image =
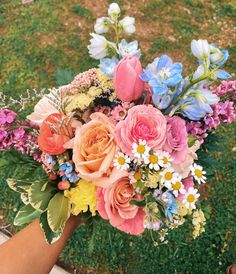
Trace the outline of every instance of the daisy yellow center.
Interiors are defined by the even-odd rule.
[[[190,203],[194,202],[195,198],[193,194],[189,194],[187,198],[187,201]]]
[[[178,180],[177,182],[175,182],[172,186],[174,190],[179,190],[181,188],[181,184]]]
[[[118,160],[119,165],[124,165],[125,163],[125,158],[123,157],[119,157]]]
[[[153,155],[150,155],[149,159],[150,163],[155,164],[159,163],[158,162],[158,157],[156,155],[152,154]]]
[[[136,171],[134,174],[134,179],[138,181],[141,180],[141,172],[140,171]]]
[[[167,157],[163,157],[163,161],[165,165],[166,164],[168,163],[168,158]]]
[[[171,172],[166,172],[165,177],[166,180],[171,180],[173,176]]]
[[[195,170],[195,175],[199,178],[203,177],[202,176],[202,171],[198,169]]]
[[[138,145],[137,147],[137,151],[139,154],[143,154],[145,151],[145,146],[143,145]]]

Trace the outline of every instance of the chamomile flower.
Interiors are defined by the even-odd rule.
[[[186,192],[186,191],[182,182],[180,181],[182,180],[181,176],[178,175],[177,174],[172,182],[171,188],[174,195],[176,197],[180,194],[185,194]]]
[[[200,194],[199,194],[197,189],[195,189],[192,187],[190,187],[187,192],[186,192],[184,197],[183,202],[187,209],[196,209],[196,205],[195,204],[198,199],[200,196]]]
[[[199,183],[197,184],[206,183],[206,175],[205,177],[206,171],[203,171],[203,168],[199,165],[198,165],[195,163],[190,167],[191,173],[196,181]]]
[[[133,171],[129,173],[129,178],[131,183],[135,183],[142,180],[143,176],[142,171],[140,170],[135,170],[137,171]]]
[[[126,155],[120,152],[118,152],[115,156],[115,158],[113,162],[115,167],[118,169],[123,171],[128,169],[129,167],[130,162],[131,162],[130,158]]]
[[[161,155],[156,152],[152,152],[154,153],[148,155],[148,156],[144,158],[144,163],[149,166],[150,169],[153,169],[157,171],[159,170],[161,165],[163,165],[163,161]]]
[[[138,145],[137,143],[133,143],[132,148],[132,153],[133,153],[135,158],[141,159],[141,158],[143,159],[149,154],[150,148],[147,144],[148,143],[144,140],[139,139]]]
[[[170,154],[168,152],[164,151],[162,152],[160,152],[162,163],[160,164],[162,167],[166,167],[165,168],[170,166],[172,161],[174,160],[172,159]]]
[[[172,182],[174,182],[175,176],[176,176],[173,168],[171,167],[164,169],[161,173],[160,171],[161,179],[161,183],[163,183],[165,187],[167,187],[169,189],[173,188],[172,187]]]

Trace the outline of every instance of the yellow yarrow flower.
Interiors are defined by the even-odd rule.
[[[64,193],[65,197],[69,198],[70,201],[72,206],[72,213],[73,215],[77,215],[82,212],[87,212],[89,208],[89,211],[92,213],[93,217],[96,213],[96,198],[95,193],[96,189],[95,185],[91,182],[81,179],[75,188],[72,188],[69,190],[64,191]]]

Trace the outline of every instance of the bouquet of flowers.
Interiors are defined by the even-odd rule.
[[[38,217],[48,243],[52,243],[58,239],[63,231],[66,222],[71,215],[83,214],[87,217],[99,215],[119,230],[135,235],[141,234],[146,230],[159,232],[162,240],[169,229],[176,228],[184,223],[187,218],[192,215],[193,239],[204,231],[205,218],[200,206],[198,185],[207,183],[206,172],[197,162],[197,152],[210,132],[222,123],[231,123],[235,118],[235,107],[232,101],[235,99],[236,81],[224,81],[232,76],[222,69],[228,58],[228,51],[219,49],[216,45],[210,44],[205,40],[192,40],[191,49],[198,62],[198,68],[183,78],[182,72],[183,66],[178,62],[174,62],[166,55],[159,56],[143,70],[140,60],[141,52],[137,41],[128,41],[121,38],[129,36],[135,32],[135,19],[127,16],[120,20],[121,12],[119,6],[114,2],[108,8],[108,17],[97,18],[88,49],[90,56],[100,61],[99,68],[92,68],[76,76],[72,82],[67,85],[52,89],[47,93],[41,94],[32,114],[28,115],[25,121],[18,121],[16,113],[5,106],[0,112],[0,150],[6,150],[13,147],[23,153],[30,171],[24,177],[19,171],[14,173],[8,181],[9,187],[20,193],[24,205],[16,215],[14,225],[23,225]],[[212,83],[224,80],[217,88]],[[110,40],[105,39],[105,33]]]

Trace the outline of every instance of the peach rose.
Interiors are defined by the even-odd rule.
[[[101,113],[95,112],[90,116],[91,120],[77,129],[75,134],[73,150],[73,160],[80,177],[88,181],[93,181],[96,185],[100,185],[106,187],[113,183],[116,178],[116,174],[112,169],[112,165],[114,157],[117,151],[117,146],[114,137],[114,126],[105,115]]]
[[[155,108],[151,105],[137,105],[128,110],[128,114],[125,120],[120,121],[116,126],[116,131],[115,131],[117,143],[123,152],[129,155],[132,155],[132,146],[134,142],[137,143],[139,139],[146,140],[148,145],[149,146],[154,149],[162,149],[165,143],[166,139],[166,126],[167,124],[165,116],[159,110]]]
[[[64,153],[67,149],[63,146],[72,138],[73,132],[71,122],[68,117],[62,114],[58,113],[54,113],[54,114],[49,115],[43,122],[40,128],[40,130],[38,138],[38,143],[40,150],[41,150],[45,153],[52,155],[58,155]],[[64,121],[62,124],[62,120]]]
[[[145,214],[142,208],[139,208],[138,206],[130,204],[131,200],[136,198],[134,192],[134,188],[127,177],[121,177],[109,188],[98,188],[96,193],[97,199],[97,209],[102,218],[109,220],[111,225],[122,231],[135,235],[140,234],[144,232],[144,216]]]

